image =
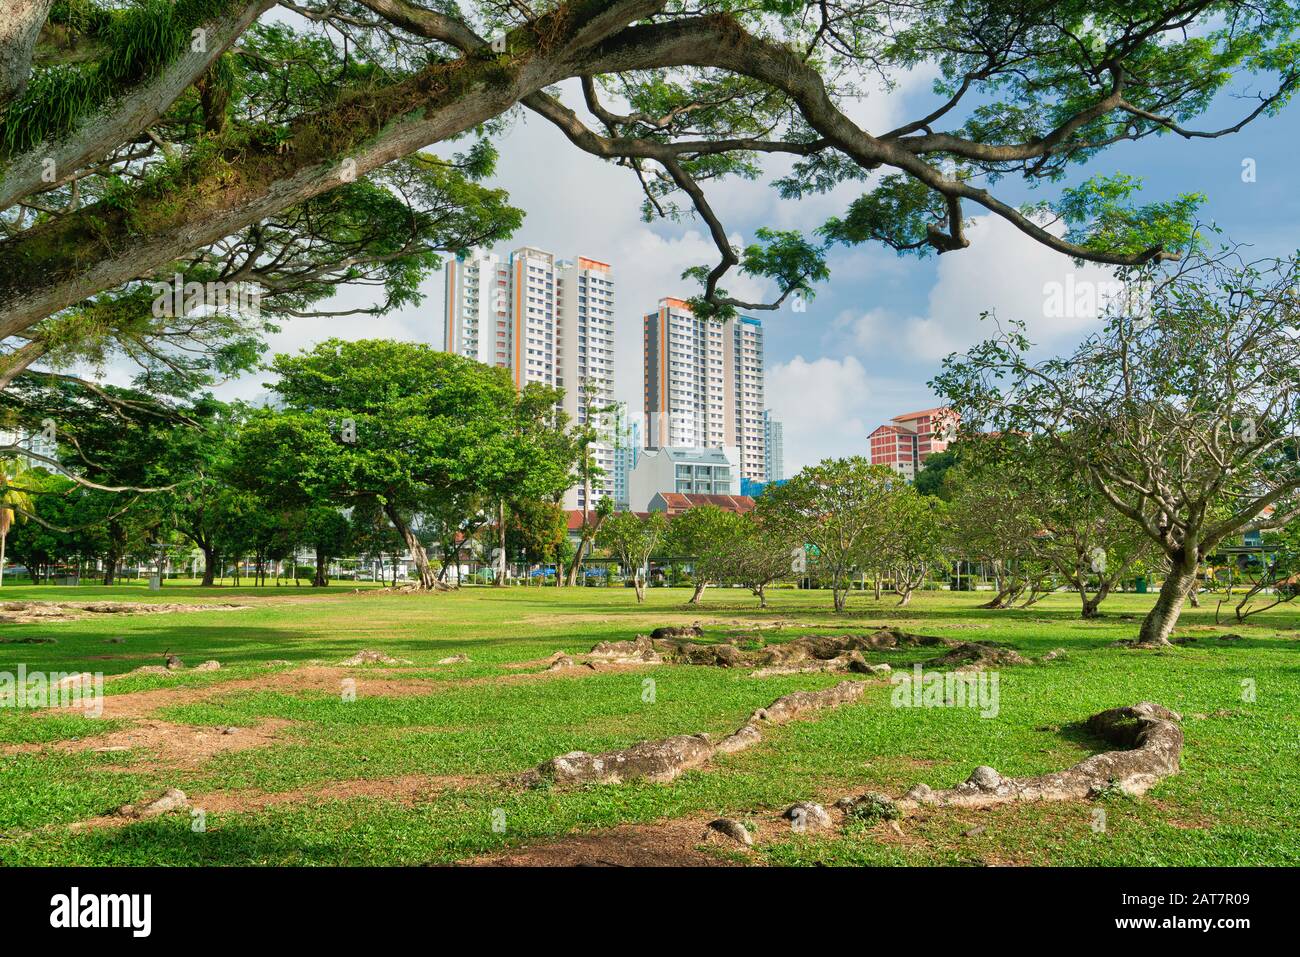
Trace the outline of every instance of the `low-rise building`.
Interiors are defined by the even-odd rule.
[[[655,495],[664,492],[703,495],[736,496],[740,494],[740,472],[737,450],[733,448],[703,448],[666,447],[655,449],[643,449],[639,452],[636,466],[630,471],[628,479],[629,503],[634,510],[645,510]]]

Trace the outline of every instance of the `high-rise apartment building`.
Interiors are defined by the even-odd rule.
[[[641,427],[637,418],[633,418],[626,402],[615,402],[607,417],[609,432],[613,449],[613,500],[616,510],[630,510],[629,478],[632,471],[636,468],[641,448]]]
[[[564,389],[562,407],[573,423],[600,425],[599,413],[613,404],[614,284],[609,264],[583,257],[564,261],[537,247],[520,247],[505,261],[489,253],[449,261],[446,270],[445,349],[508,370],[518,388],[533,382]],[[581,484],[565,493],[567,508],[594,507],[601,498],[614,495],[614,445],[603,438],[592,445],[593,459],[603,474],[593,482],[591,503],[586,502]]]
[[[783,423],[772,416],[772,409],[764,410],[763,416],[766,472],[764,482],[782,481],[785,477],[784,460]]]
[[[763,419],[764,387],[763,333],[760,321],[746,317],[720,322],[700,322],[681,299],[662,298],[656,311],[643,317],[645,448],[736,448],[741,477],[763,480],[766,468]]]
[[[951,408],[941,407],[896,416],[887,424],[880,426],[869,435],[870,457],[872,463],[889,465],[909,482],[913,480],[929,455],[946,450],[955,433],[960,418]]]

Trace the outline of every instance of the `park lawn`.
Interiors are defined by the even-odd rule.
[[[476,588],[429,596],[284,587],[203,589],[169,583],[159,595],[140,586],[4,587],[2,599],[236,602],[250,607],[0,626],[0,670],[99,671],[110,677],[176,652],[190,665],[215,657],[222,670],[110,679],[108,695],[173,689],[149,715],[98,719],[0,708],[0,862],[8,864],[443,864],[619,825],[731,816],[755,825],[761,838],[752,853],[710,848],[705,853],[747,864],[1300,864],[1300,612],[1281,606],[1244,624],[1213,627],[1213,608],[1186,611],[1177,632],[1200,640],[1155,653],[1108,646],[1133,635],[1153,596],[1113,595],[1098,622],[1079,621],[1077,596],[1057,594],[1026,610],[981,611],[982,593],[920,593],[908,609],[854,593],[847,614],[835,616],[827,592],[774,591],[765,612],[743,590],[709,590],[702,608],[685,606],[686,590],[651,589],[642,607],[627,588]],[[672,734],[730,731],[782,693],[830,686],[844,676],[810,674],[755,678],[744,671],[680,665],[529,678],[553,652],[583,653],[597,641],[626,639],[658,624],[703,622],[708,640],[755,634],[779,641],[810,633],[867,632],[889,622],[909,631],[1010,644],[1028,657],[1064,647],[1063,661],[1000,669],[997,717],[959,708],[894,708],[888,682],[870,679],[861,701],[767,731],[761,744],[664,784],[610,785],[569,792],[522,788],[510,779],[547,758],[572,750],[602,751]],[[1184,715],[1183,772],[1136,799],[926,812],[845,832],[795,834],[775,821],[788,804],[874,790],[899,795],[915,782],[951,787],[983,763],[1012,776],[1061,769],[1104,747],[1076,726],[1093,712],[1153,700]],[[213,754],[200,762],[171,762],[145,749],[99,753],[78,749],[143,721],[250,730],[278,721],[274,744]],[[200,833],[184,813],[118,826],[76,826],[170,786],[213,806]],[[363,647],[412,661],[410,666],[335,667]],[[356,701],[346,701],[332,683],[351,675],[361,683]],[[366,694],[368,680],[403,682],[401,693]],[[873,661],[913,660],[916,653],[879,652]],[[327,677],[309,686],[294,678],[308,672]],[[29,637],[54,637],[53,644],[15,643]],[[462,653],[469,663],[438,664]]]

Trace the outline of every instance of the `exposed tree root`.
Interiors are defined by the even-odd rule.
[[[645,780],[661,783],[670,782],[686,771],[704,765],[717,753],[736,753],[762,741],[762,724],[782,724],[805,712],[837,707],[860,698],[866,686],[859,682],[845,681],[831,688],[813,692],[799,691],[778,698],[770,705],[755,711],[744,725],[715,744],[707,734],[682,735],[641,743],[628,748],[597,755],[575,751],[548,760],[524,776],[524,782],[533,785],[545,782],[557,787],[571,787],[593,784],[621,783],[633,780]]]
[[[1024,801],[1086,800],[1111,790],[1139,796],[1165,777],[1178,773],[1183,740],[1179,714],[1152,702],[1105,711],[1088,718],[1085,727],[1121,749],[1096,754],[1063,771],[1025,778],[1003,778],[995,769],[985,766],[977,767],[965,782],[951,789],[933,790],[925,784],[916,785],[897,801],[872,793],[842,799],[836,806],[849,812],[864,804],[907,811],[919,808],[948,807],[977,808]]]
[[[982,642],[961,642],[953,645],[951,650],[925,663],[932,666],[957,665],[956,671],[961,672],[979,670],[989,667],[996,667],[1027,664],[1031,662],[1014,650]]]

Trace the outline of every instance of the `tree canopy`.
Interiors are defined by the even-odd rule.
[[[701,317],[776,307],[794,294],[812,296],[836,244],[877,243],[906,254],[950,253],[968,246],[967,220],[977,211],[1003,219],[1034,240],[1074,259],[1125,266],[1176,259],[1195,245],[1196,194],[1143,197],[1139,180],[1121,173],[1066,177],[1115,144],[1158,136],[1170,142],[1228,135],[1286,105],[1297,84],[1297,10],[1291,2],[1080,0],[702,0],[553,0],[537,4],[379,0],[24,0],[0,12],[0,387],[28,371],[87,357],[124,356],[137,360],[151,389],[182,389],[249,365],[268,326],[305,311],[344,284],[374,284],[379,310],[417,299],[419,283],[446,253],[507,237],[521,221],[503,194],[486,186],[503,126],[524,109],[559,127],[573,147],[627,168],[643,187],[645,217],[700,216],[717,246],[717,259],[686,271],[701,284],[692,304]],[[810,233],[764,227],[735,249],[705,190],[714,179],[765,176],[767,155],[793,162],[771,185],[791,201],[848,184],[855,195]],[[893,129],[867,128],[853,118],[860,98],[891,96],[890,84],[913,68],[935,72],[932,93]],[[772,295],[749,303],[726,293],[735,271],[766,281]],[[1228,91],[1246,96],[1221,127],[1199,123]],[[1036,188],[1034,203],[1007,200],[1000,184],[1013,176]],[[242,291],[235,301],[209,295],[213,282]],[[181,310],[166,306],[182,282],[186,290]]]

